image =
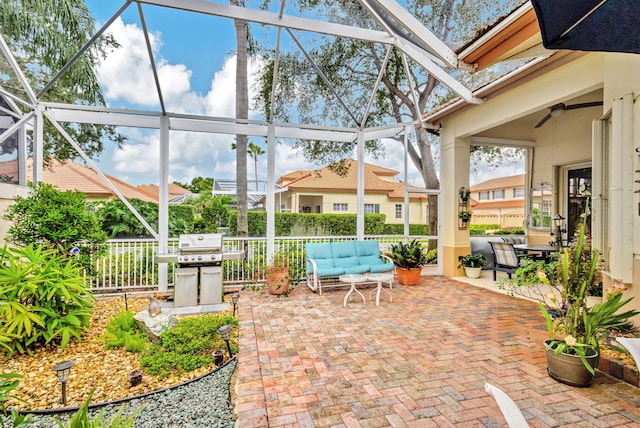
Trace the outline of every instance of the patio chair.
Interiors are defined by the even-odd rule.
[[[640,338],[636,338],[616,337],[615,340],[626,349],[627,349],[634,359],[639,371],[640,369]]]
[[[512,275],[516,270],[519,266],[520,259],[525,256],[517,254],[513,246],[513,244],[504,242],[489,242],[492,248],[494,255],[493,280],[496,281],[497,277],[497,271],[501,271],[507,273],[510,279]]]
[[[529,426],[524,416],[514,401],[505,393],[500,389],[488,383],[485,383],[485,389],[493,396],[507,423],[509,428],[528,428]]]

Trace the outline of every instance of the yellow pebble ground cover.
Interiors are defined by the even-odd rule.
[[[105,350],[103,342],[98,339],[104,332],[109,319],[125,309],[125,301],[123,297],[98,298],[95,304],[90,328],[85,332],[80,342],[74,341],[63,350],[52,346],[38,349],[32,356],[15,354],[10,358],[0,353],[0,372],[11,372],[23,375],[18,388],[11,393],[22,401],[11,399],[7,404],[23,410],[46,410],[80,406],[89,394],[92,388],[96,388],[91,403],[97,403],[111,401],[161,389],[181,383],[207,373],[215,368],[215,364],[178,376],[170,376],[161,381],[145,373],[141,384],[132,387],[126,375],[133,370],[141,368],[139,364],[140,354],[127,352],[122,348]],[[76,363],[67,382],[67,406],[61,404],[61,387],[52,369],[55,364],[65,360],[70,360]],[[129,298],[127,302],[128,309],[137,313],[148,306],[148,298]],[[229,296],[225,296],[225,300],[230,300]]]

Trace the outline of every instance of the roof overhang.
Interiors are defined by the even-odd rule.
[[[542,45],[542,40],[538,23],[535,12],[532,7],[530,2],[526,2],[501,20],[473,41],[458,54],[459,60],[471,65],[477,70],[481,70],[502,61],[546,55],[550,55],[556,51],[545,49]]]

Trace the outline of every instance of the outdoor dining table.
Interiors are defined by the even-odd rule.
[[[537,244],[514,244],[513,246],[515,250],[525,251],[528,253],[541,253],[545,261],[548,262],[550,259],[552,254],[559,251],[559,247],[551,245]]]

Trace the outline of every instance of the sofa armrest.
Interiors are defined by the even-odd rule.
[[[314,259],[308,258],[307,257],[307,261],[312,264],[313,270],[313,271],[310,279],[310,274],[308,270],[308,268],[306,273],[307,281],[307,285],[314,291],[319,290],[319,294],[323,293],[322,292],[319,283],[319,281],[317,273],[318,271],[317,264]],[[311,278],[311,283],[309,282],[310,280]]]

